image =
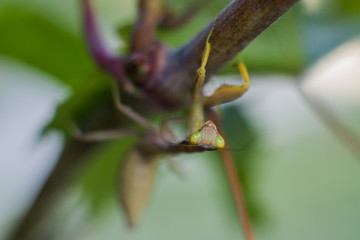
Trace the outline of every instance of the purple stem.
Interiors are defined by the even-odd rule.
[[[125,73],[123,60],[118,56],[114,54],[106,48],[101,38],[97,27],[96,20],[91,7],[90,0],[82,0],[83,14],[83,19],[85,38],[89,51],[95,60],[98,65],[103,69],[115,77],[120,83],[123,87],[127,88],[128,84]]]

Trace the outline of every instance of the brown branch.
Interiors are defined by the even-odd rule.
[[[163,15],[163,0],[139,0],[139,10],[138,14],[139,16],[136,23],[132,37],[131,46],[131,51],[132,53],[146,49],[150,45],[155,42],[155,30],[159,22]]]
[[[159,23],[159,27],[165,29],[176,29],[188,23],[203,7],[206,3],[206,1],[205,0],[201,0],[193,3],[182,13],[179,15],[175,15],[167,5],[164,10],[164,15],[163,17]]]
[[[230,152],[226,150],[219,150],[223,165],[225,169],[233,196],[241,226],[243,230],[244,236],[246,240],[255,240],[255,236],[252,229],[251,221],[248,214],[245,201],[241,183],[234,163],[234,160]],[[208,107],[207,113],[211,119],[217,127],[220,134],[224,137],[225,141],[226,141],[225,133],[222,127],[221,122],[216,112],[212,109]]]
[[[207,79],[218,72],[243,49],[252,41],[292,7],[292,6],[300,0],[234,0],[218,15],[210,41],[211,45],[211,51],[207,67]],[[154,96],[160,96],[168,105],[179,105],[188,106],[190,102],[190,91],[194,75],[200,63],[207,36],[213,24],[212,21],[192,40],[180,49],[174,52],[169,52],[167,60],[162,74],[159,78],[163,88],[158,88],[154,90]],[[179,96],[178,92],[182,92],[184,94]]]
[[[211,52],[207,66],[207,74],[212,75],[220,70],[243,49],[253,40],[265,30],[294,5],[298,0],[235,0],[230,4],[218,15],[210,41],[211,45]],[[213,25],[210,22],[205,29],[188,44],[178,51],[177,56],[184,61],[183,64],[192,65],[200,62],[202,53],[207,35]]]

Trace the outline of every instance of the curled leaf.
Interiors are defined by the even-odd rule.
[[[133,148],[129,153],[124,162],[120,175],[119,188],[119,192],[122,205],[125,212],[129,227],[132,227],[136,224],[147,203],[151,193],[156,169],[156,159],[154,156],[150,157],[145,156],[138,148]]]

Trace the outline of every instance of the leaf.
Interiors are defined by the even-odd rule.
[[[0,41],[0,54],[11,57],[26,63],[55,77],[59,80],[71,86],[75,86],[85,79],[89,72],[93,67],[91,60],[86,52],[84,45],[80,37],[72,34],[48,21],[45,19],[24,10],[14,9],[4,9],[0,16],[0,30],[1,34]]]
[[[84,200],[89,202],[93,214],[99,214],[108,201],[115,197],[117,185],[119,168],[124,156],[136,140],[132,138],[128,138],[116,141],[106,142],[101,146],[90,156],[84,161],[89,162],[79,175],[79,177],[77,181],[78,185],[82,188]]]
[[[54,128],[69,133],[70,127],[70,123],[74,121],[77,125],[87,119],[94,109],[99,109],[103,108],[106,103],[108,103],[111,98],[111,91],[109,81],[109,77],[106,77],[102,74],[97,74],[92,78],[88,79],[88,82],[84,83],[83,87],[75,89],[71,97],[61,104],[59,106],[57,109],[53,119],[44,130],[44,132]],[[112,106],[112,104],[106,104]]]
[[[357,17],[360,12],[360,3],[359,1],[347,0],[339,0],[339,8],[344,14],[353,14]],[[347,16],[349,15],[345,15]]]
[[[69,131],[69,120],[79,120],[91,110],[102,104],[109,99],[110,95],[109,82],[110,77],[103,73],[93,64],[92,60],[87,52],[83,41],[80,37],[70,33],[47,20],[24,10],[14,9],[5,9],[0,16],[0,53],[24,62],[55,77],[55,78],[71,87],[71,95],[57,110],[54,118],[44,131],[54,128]]]

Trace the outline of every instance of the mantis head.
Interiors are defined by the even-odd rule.
[[[200,128],[200,129],[194,132],[190,135],[189,140],[190,144],[199,145],[207,145],[213,148],[220,149],[224,148],[225,144],[225,141],[223,137],[219,134],[215,125],[212,121],[208,120],[210,121],[205,122]]]

